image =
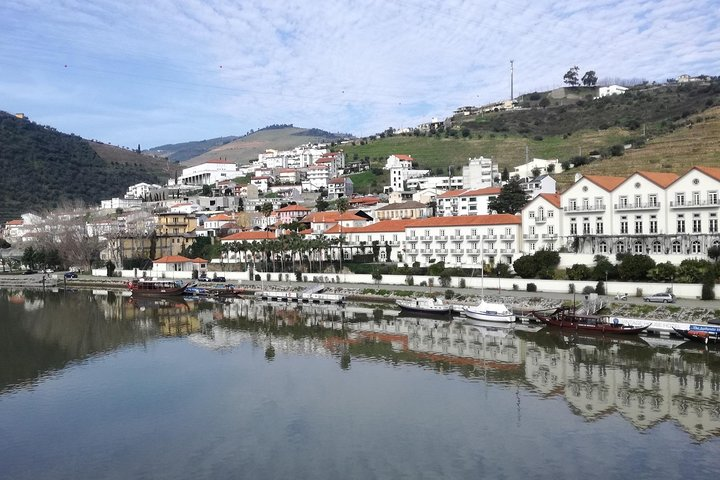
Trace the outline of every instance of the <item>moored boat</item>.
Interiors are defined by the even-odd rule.
[[[620,323],[617,318],[612,318],[606,315],[586,315],[578,314],[572,309],[568,307],[561,307],[548,314],[543,313],[539,311],[533,312],[533,316],[538,320],[547,325],[567,329],[572,329],[585,332],[592,332],[604,334],[638,334],[646,330],[650,326],[650,322],[646,326],[637,327]]]
[[[481,300],[479,304],[474,306],[468,306],[464,307],[463,312],[468,319],[489,322],[495,322],[510,323],[515,322],[515,316],[511,310],[505,305],[501,303],[491,303]]]
[[[686,330],[673,327],[673,330],[682,337],[692,341],[707,344],[711,343],[720,344],[720,327],[708,325],[697,325],[693,324]]]
[[[161,280],[153,279],[134,279],[126,284],[133,295],[154,296],[171,296],[184,294],[189,285],[189,284],[180,280],[171,280],[165,279]]]
[[[422,298],[400,299],[396,300],[396,304],[404,311],[436,315],[448,315],[452,310],[452,305],[445,303],[442,299],[438,298],[420,297]]]

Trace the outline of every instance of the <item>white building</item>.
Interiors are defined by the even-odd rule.
[[[450,177],[446,176],[421,176],[423,177],[408,178],[405,183],[405,188],[410,191],[415,190],[436,189],[446,191],[452,189],[459,189],[463,188],[464,182],[464,177],[460,176],[454,176]],[[424,173],[429,171],[420,171]]]
[[[236,178],[239,174],[237,166],[234,162],[230,162],[219,160],[214,160],[184,169],[182,174],[178,179],[178,184],[189,185],[213,185],[219,181]]]
[[[327,188],[327,184],[331,177],[329,167],[326,165],[313,165],[306,168],[306,180],[302,183],[303,191],[317,191],[323,188]]]
[[[423,177],[429,174],[430,170],[415,170],[411,168],[401,167],[394,167],[390,169],[390,188],[394,191],[401,191],[406,189],[405,186],[406,182],[410,179]]]
[[[158,190],[162,190],[163,187],[159,185],[141,182],[141,183],[136,184],[129,187],[125,196],[126,198],[130,198],[143,199],[152,192],[153,193]]]
[[[521,251],[522,244],[521,233],[521,217],[516,215],[502,214],[419,219],[414,221],[406,226],[405,239],[404,261],[410,265],[417,261],[422,266],[427,266],[436,261],[443,262],[449,267],[478,268],[482,261],[487,264],[511,263],[515,255]]]
[[[522,183],[522,186],[525,191],[530,197],[532,199],[541,194],[552,194],[556,193],[556,187],[557,183],[555,179],[549,175],[544,174]]]
[[[345,197],[349,198],[352,197],[353,191],[353,183],[351,179],[347,177],[340,177],[329,180],[327,186],[328,190],[328,198],[332,199],[336,199],[341,197]]]
[[[463,183],[462,187],[466,189],[477,189],[491,186],[495,183],[495,179],[499,177],[498,165],[492,159],[486,158],[482,156],[468,159],[468,165],[463,167]]]
[[[295,168],[283,168],[278,171],[277,179],[279,183],[284,184],[298,184],[301,179],[301,175],[299,170]]]
[[[442,194],[437,197],[437,216],[442,217],[473,215],[484,215],[489,214],[488,203],[499,195],[501,191],[501,187],[488,187],[480,189],[471,189],[451,190]]]
[[[532,254],[538,250],[558,250],[563,236],[560,194],[547,194],[543,193],[530,200],[522,210],[522,221],[524,254]]]
[[[134,197],[135,198],[113,198],[109,200],[101,200],[101,209],[129,209],[140,208],[142,205],[142,199]]]
[[[274,177],[266,175],[259,176],[253,177],[250,181],[251,184],[257,187],[258,191],[264,193],[268,191],[270,187],[274,182]]]
[[[600,98],[611,95],[623,94],[629,89],[620,85],[612,85],[599,87],[598,92],[598,98]]]
[[[524,164],[514,167],[511,177],[517,177],[524,180],[535,178],[536,176],[554,173],[561,173],[563,170],[559,159],[551,159],[549,160],[537,158],[533,158],[532,160]]]
[[[386,161],[386,165],[383,167],[386,171],[394,168],[408,169],[412,168],[413,159],[411,155],[398,154],[390,155]]]

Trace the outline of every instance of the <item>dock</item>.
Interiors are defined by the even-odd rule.
[[[339,304],[345,302],[345,295],[322,293],[325,288],[325,285],[312,285],[301,292],[291,291],[263,291],[255,292],[255,296],[264,300],[301,303],[330,304]]]

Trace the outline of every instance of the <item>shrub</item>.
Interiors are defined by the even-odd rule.
[[[528,283],[526,286],[527,293],[528,292],[537,292],[537,288],[536,284],[532,283]]]
[[[515,291],[519,291],[519,285],[517,284],[513,284],[512,286],[512,290]]]
[[[572,294],[575,293],[575,285],[574,283],[570,283],[568,286],[568,293]]]
[[[427,286],[427,282],[423,280],[423,281],[420,282],[419,286],[423,286],[423,287]]]
[[[466,282],[464,278],[461,278],[459,282],[459,288],[466,288]]]
[[[294,271],[295,279],[298,283],[299,282],[302,280],[302,275],[300,271],[296,271],[295,273]]]
[[[261,277],[260,274],[255,274],[254,279],[256,281],[261,281]]]
[[[603,281],[601,279],[597,284],[595,288],[595,292],[599,295],[606,295],[605,285]]]
[[[586,295],[593,293],[595,293],[595,289],[591,286],[586,286],[585,288],[584,286],[582,293]]]
[[[591,275],[591,270],[587,265],[583,264],[575,264],[571,267],[566,269],[567,277],[570,280],[588,280]]]
[[[451,289],[447,289],[445,292],[445,299],[451,300],[454,296],[455,295],[453,290]]]
[[[414,284],[414,277],[411,275],[407,275],[405,279],[405,283],[409,286],[413,286]]]

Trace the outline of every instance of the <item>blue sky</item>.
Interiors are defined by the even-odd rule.
[[[564,73],[575,64],[581,71],[595,70],[599,78],[637,78],[660,81],[683,73],[720,75],[720,2],[716,0],[674,0],[640,1],[581,0],[562,2],[514,0],[446,0],[442,2],[411,0],[263,0],[185,0],[4,0],[0,7],[0,110],[26,113],[33,121],[88,138],[125,146],[144,147],[244,133],[277,122],[365,136],[392,127],[414,126],[435,117],[444,118],[460,105],[476,105],[509,98],[509,60],[515,60],[515,94],[561,86]]]

